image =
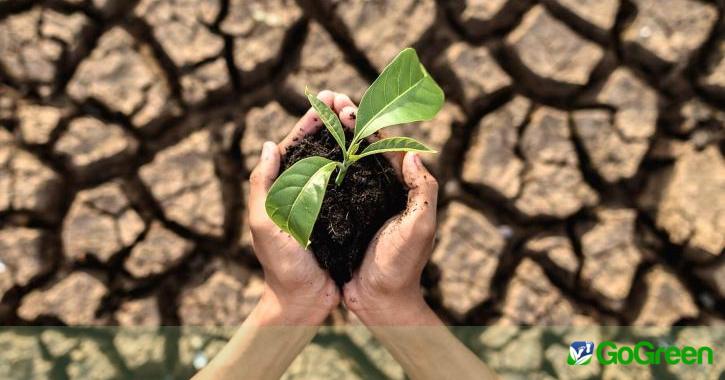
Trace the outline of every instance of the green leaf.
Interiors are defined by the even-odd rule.
[[[314,156],[300,160],[282,173],[272,185],[267,196],[265,206],[267,213],[274,223],[293,237],[301,245],[306,248],[309,244],[309,238],[320,210],[330,176],[339,163],[322,157]]]
[[[346,152],[345,137],[345,132],[337,115],[323,101],[319,100],[316,96],[305,89],[305,93],[309,101],[320,117],[326,127],[341,148],[344,153]]]
[[[421,143],[411,138],[405,137],[392,137],[390,138],[386,138],[375,142],[366,147],[361,153],[361,154],[355,157],[357,159],[374,154],[396,151],[409,151],[431,153],[436,153],[435,151]]]
[[[442,107],[444,100],[444,95],[442,90],[428,73],[420,62],[414,49],[408,48],[402,51],[384,70],[363,96],[357,115],[354,141],[358,141],[388,126],[432,119]]]

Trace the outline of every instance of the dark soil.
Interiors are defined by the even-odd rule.
[[[337,170],[331,177],[318,219],[313,229],[311,237],[311,248],[321,267],[329,271],[333,280],[340,286],[350,280],[353,272],[361,263],[368,245],[375,234],[386,221],[404,210],[407,199],[407,190],[397,177],[392,166],[382,155],[373,155],[360,160],[350,167],[342,183],[339,187],[334,184]],[[306,137],[297,145],[289,149],[282,162],[282,171],[301,159],[312,156],[320,156],[342,162],[342,151],[326,128],[322,128],[320,132]],[[365,140],[361,145],[359,152],[369,144]],[[353,138],[348,131],[347,142]]]

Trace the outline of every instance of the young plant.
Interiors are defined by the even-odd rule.
[[[293,237],[301,245],[306,248],[321,207],[329,180],[333,172],[337,169],[335,184],[339,186],[344,179],[349,167],[362,158],[378,153],[399,151],[436,152],[419,142],[409,137],[392,137],[375,141],[359,152],[360,145],[363,140],[381,129],[394,125],[429,120],[437,114],[444,101],[444,93],[421,64],[414,49],[408,48],[400,52],[366,91],[359,106],[352,140],[347,145],[344,129],[336,114],[324,103],[306,90],[306,96],[341,149],[343,156],[343,162],[333,161],[323,157],[315,156],[300,160],[283,172],[270,188],[265,204],[267,213],[274,223]]]

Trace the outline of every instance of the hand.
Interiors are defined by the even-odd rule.
[[[432,252],[435,235],[438,184],[434,177],[426,170],[417,154],[411,152],[404,154],[385,154],[409,189],[407,206],[403,213],[390,219],[378,232],[370,244],[360,267],[343,289],[344,304],[369,328],[372,333],[403,368],[411,379],[497,379],[496,374],[454,336],[426,303],[421,293],[420,282],[422,271]],[[347,107],[338,115],[346,128],[353,128],[355,121],[355,107]],[[395,327],[402,325],[427,326],[413,329]]]
[[[403,213],[389,220],[378,232],[371,242],[360,267],[343,289],[345,305],[367,325],[441,324],[439,320],[426,304],[421,293],[420,282],[422,271],[431,254],[435,236],[438,185],[436,180],[427,170],[416,153],[389,153],[385,155],[402,178],[409,189],[407,206]],[[341,111],[339,116],[343,124],[349,128],[354,127],[355,107],[348,106]]]
[[[311,252],[302,248],[295,240],[276,226],[267,215],[265,208],[266,194],[279,173],[281,158],[286,150],[307,135],[317,132],[322,126],[322,122],[314,110],[310,109],[298,122],[288,136],[279,145],[265,141],[260,160],[250,176],[249,221],[254,251],[263,268],[265,279],[265,288],[260,303],[261,310],[266,310],[264,318],[270,319],[269,323],[280,324],[300,324],[311,325],[320,324],[339,303],[340,299],[339,290],[327,272],[320,268]],[[346,105],[352,103],[346,96],[323,90],[317,97],[338,112]]]

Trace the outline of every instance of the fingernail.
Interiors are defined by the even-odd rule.
[[[263,160],[267,160],[271,159],[273,153],[273,149],[277,148],[276,147],[276,144],[270,141],[266,141],[263,145],[262,150],[262,158]]]
[[[347,115],[347,118],[351,120],[355,120],[356,116],[356,111],[355,107],[349,106],[348,106],[344,108],[342,112],[342,115]]]

